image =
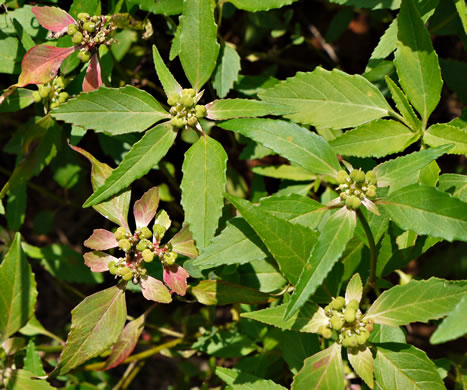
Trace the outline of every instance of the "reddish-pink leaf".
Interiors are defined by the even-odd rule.
[[[186,281],[189,276],[188,272],[182,267],[176,264],[169,266],[164,266],[163,278],[165,283],[169,286],[171,290],[179,295],[184,296],[186,292],[187,286],[187,281]]]
[[[84,243],[85,246],[91,249],[98,250],[105,250],[113,248],[118,246],[118,243],[113,233],[104,229],[95,229],[92,234]]]
[[[85,77],[82,84],[82,89],[84,92],[88,92],[96,90],[103,85],[101,75],[101,69],[97,53],[91,57],[91,60],[86,72]]]
[[[62,62],[77,49],[75,47],[63,48],[56,47],[45,45],[39,45],[31,48],[25,55],[22,61],[22,73],[20,74],[17,86],[22,87],[31,84],[41,84],[46,83],[55,77]]]
[[[41,7],[32,7],[32,11],[36,17],[38,21],[42,26],[50,31],[57,33],[63,33],[67,31],[68,25],[72,24],[76,24],[75,19],[65,11],[57,7],[45,6]]]
[[[108,263],[111,261],[117,261],[118,259],[104,252],[96,251],[91,251],[93,252],[88,252],[84,254],[85,264],[94,272],[103,272],[109,270]]]
[[[173,300],[169,291],[162,282],[150,276],[146,276],[148,277],[141,278],[141,282],[140,284],[142,291],[144,297],[149,300],[162,303],[169,303]]]
[[[138,318],[128,323],[123,330],[117,341],[113,346],[110,354],[105,364],[104,371],[115,367],[122,363],[133,351],[135,347],[143,329],[144,320],[146,319],[144,314]]]
[[[136,227],[139,228],[143,227],[148,226],[149,222],[153,219],[157,211],[159,200],[158,189],[157,187],[153,187],[143,194],[143,196],[139,200],[135,202],[133,210],[135,219]]]
[[[192,233],[189,230],[187,225],[184,225],[180,231],[170,240],[174,252],[178,253],[191,258],[194,258],[198,256],[198,252],[195,245],[194,241],[192,237]]]

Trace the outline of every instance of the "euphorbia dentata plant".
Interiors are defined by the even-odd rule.
[[[35,42],[25,54],[17,87],[41,83],[36,93],[20,88],[0,106],[9,111],[42,101],[46,115],[13,135],[5,150],[18,155],[13,173],[0,192],[6,203],[7,230],[0,232],[7,250],[0,267],[0,332],[0,379],[9,390],[60,383],[126,389],[144,364],[157,372],[159,359],[146,360],[162,351],[183,374],[169,382],[181,389],[194,386],[239,388],[310,389],[427,389],[460,388],[465,380],[461,354],[441,353],[431,347],[465,336],[466,289],[461,252],[467,237],[466,175],[461,162],[467,152],[466,113],[451,117],[442,111],[455,100],[443,86],[443,78],[456,88],[458,61],[437,58],[429,31],[436,28],[446,5],[441,2],[393,1],[383,4],[360,0],[338,1],[347,7],[330,6],[328,12],[340,12],[333,25],[356,13],[378,15],[371,7],[391,7],[394,19],[370,58],[365,75],[349,74],[344,60],[339,67],[309,62],[303,67],[287,53],[295,46],[311,55],[310,45],[319,41],[329,55],[334,50],[308,18],[304,2],[290,0],[230,1],[195,0],[146,2],[125,1],[94,7],[81,0],[75,0],[69,14],[57,7],[33,6],[30,11],[54,39],[68,34],[71,46],[64,48]],[[34,273],[41,266],[72,293],[80,283],[94,283],[73,311],[67,339],[49,347],[32,336],[46,333],[33,317],[37,295]],[[25,219],[26,186],[29,180],[32,189],[69,208],[91,207],[106,219],[94,222],[96,212],[69,229],[56,228],[61,242],[41,248],[46,238],[29,233],[32,226],[40,232],[41,222],[30,223],[18,234]],[[156,44],[139,41],[128,25],[115,32],[116,18],[100,15],[103,7],[108,15],[135,15],[156,25]],[[81,87],[58,70],[65,58],[78,51],[81,62],[89,64]],[[75,152],[90,160],[92,192],[81,185],[77,195],[70,190],[77,171],[89,178],[89,168]],[[465,7],[455,2],[448,6],[460,29],[465,32]],[[88,371],[107,370],[126,363],[129,369],[117,380],[118,373],[87,375]],[[41,189],[32,178],[44,169],[55,182]],[[110,46],[112,62],[98,61],[99,45]],[[432,266],[441,257],[453,276]],[[64,234],[75,231],[73,245],[85,254],[76,254]],[[63,189],[64,200],[50,193],[57,185]],[[163,59],[179,57],[181,68]],[[101,79],[101,67],[109,77],[104,88]],[[32,269],[24,254],[38,261]],[[133,193],[133,218],[127,220]],[[302,31],[313,31],[312,42]],[[111,287],[93,286],[104,281]],[[57,222],[67,213],[56,213]],[[265,26],[275,26],[270,35]],[[257,65],[264,74],[254,74]]]

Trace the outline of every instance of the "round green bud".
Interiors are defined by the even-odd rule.
[[[336,179],[338,184],[345,184],[347,182],[347,178],[349,177],[348,173],[344,170],[340,170],[337,175],[337,177]]]
[[[191,127],[195,126],[198,121],[199,120],[195,117],[190,117],[187,122],[190,127],[191,125]]]
[[[65,81],[63,77],[61,76],[59,76],[54,79],[53,83],[56,89],[61,89],[65,88]]]
[[[96,30],[96,26],[94,22],[88,21],[89,22],[85,22],[83,26],[83,29],[91,33],[95,31]]]
[[[332,301],[330,304],[331,308],[336,309],[334,310],[339,310],[345,306],[345,298],[340,296],[332,300]]]
[[[376,176],[374,172],[375,171],[369,170],[371,171],[366,172],[365,177],[368,182],[369,183],[375,185],[377,183]]]
[[[358,345],[358,341],[356,335],[352,335],[352,336],[347,337],[348,343],[348,347],[356,347]]]
[[[349,338],[350,337],[344,337],[342,341],[342,346],[346,348],[350,347]]]
[[[142,227],[140,230],[139,237],[141,237],[145,239],[149,239],[152,238],[153,235],[151,231],[148,227]]]
[[[358,344],[361,345],[367,344],[366,343],[367,341],[370,335],[370,334],[368,331],[364,330],[365,331],[360,331],[360,333],[356,336]]]
[[[154,257],[154,253],[149,249],[145,249],[144,251],[143,249],[142,256],[143,260],[148,263],[153,261]]]
[[[201,105],[196,105],[195,107],[195,111],[196,117],[200,119],[205,117],[207,113],[206,108],[205,106]]]
[[[323,325],[319,328],[318,333],[323,337],[327,339],[331,338],[332,336],[332,330],[327,327]]]
[[[79,51],[77,57],[81,62],[85,63],[89,61],[91,56],[89,52],[90,51]]]
[[[38,103],[42,101],[42,98],[39,92],[40,91],[34,91],[32,95],[33,98],[36,103]]]
[[[119,241],[126,238],[126,231],[124,227],[120,227],[115,231],[114,235],[117,241]]]
[[[371,197],[375,197],[376,195],[376,187],[374,185],[370,185],[369,187],[368,185],[368,188],[366,192],[366,196]]]
[[[168,265],[173,265],[175,262],[178,256],[178,254],[174,252],[166,252],[163,257],[163,261]]]
[[[86,22],[89,18],[90,17],[88,13],[87,13],[81,12],[83,13],[79,13],[77,16],[78,19],[83,22]]]
[[[78,31],[74,33],[72,37],[72,42],[75,44],[81,44],[83,40],[83,36],[81,32]]]
[[[58,107],[60,103],[57,101],[55,101],[50,104],[50,108],[53,109]]]
[[[73,23],[69,25],[68,24],[67,30],[67,34],[71,36],[72,36],[78,31],[77,29],[77,25]]]
[[[128,280],[132,279],[133,275],[134,274],[130,271],[131,272],[122,274],[122,279],[126,281],[130,281]]]
[[[110,267],[109,265],[109,270],[110,274],[115,275],[117,274],[117,268],[116,266]]]
[[[175,127],[180,128],[184,126],[183,121],[183,119],[178,117],[172,117],[170,121],[170,124]]]
[[[330,320],[332,328],[337,331],[338,331],[342,328],[344,324],[344,320],[341,316],[337,315],[333,315]]]
[[[361,203],[361,201],[357,196],[353,195],[350,195],[346,200],[346,204],[347,208],[351,209],[356,210],[360,207]]]
[[[99,21],[100,17],[96,15],[95,15],[91,17],[91,21],[94,21],[92,22],[97,23]]]
[[[190,97],[194,97],[196,93],[195,93],[194,89],[190,89],[192,88],[188,89],[183,89],[182,91],[182,95],[188,96]]]
[[[49,95],[51,91],[51,87],[49,86],[41,85],[43,86],[39,86],[39,93],[42,99],[43,98],[47,98]]]
[[[356,300],[354,299],[350,301],[346,306],[346,308],[351,308],[355,310],[358,310],[359,308],[359,302]]]
[[[174,93],[170,94],[167,101],[170,106],[174,106],[180,101],[180,97],[177,93]]]
[[[58,101],[59,103],[63,103],[67,101],[69,97],[69,94],[66,92],[63,92],[59,93],[58,97]]]
[[[355,182],[357,183],[361,183],[365,181],[365,174],[363,171],[354,169],[350,174],[350,178]]]
[[[118,245],[122,250],[126,252],[130,250],[131,248],[131,244],[129,240],[125,238],[126,239],[123,239],[119,240]]]
[[[146,239],[142,239],[144,240],[140,240],[136,247],[138,251],[142,252],[143,251],[147,248],[150,248],[152,245],[150,241]]]
[[[115,267],[116,266],[116,262],[114,261],[109,261],[108,265],[109,269],[111,267]]]
[[[131,268],[127,266],[123,266],[122,268],[121,266],[120,273],[123,275],[128,273],[132,273],[132,272]]]
[[[194,103],[194,99],[191,97],[187,95],[183,95],[180,100],[181,104],[186,107],[192,107]]]
[[[166,229],[163,225],[157,224],[156,223],[153,227],[154,237],[155,235],[156,239],[160,241],[163,237],[166,231]]]
[[[345,322],[350,323],[354,322],[356,318],[356,310],[352,308],[349,308],[347,307],[344,312],[344,318]]]

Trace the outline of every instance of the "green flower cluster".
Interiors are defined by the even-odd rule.
[[[89,61],[92,53],[99,44],[111,45],[114,41],[111,37],[109,40],[109,36],[116,28],[112,22],[111,16],[91,16],[87,13],[79,13],[77,24],[70,24],[68,27],[68,33],[72,38],[73,43],[81,46],[77,57],[83,62]]]
[[[339,171],[337,177],[338,188],[340,199],[345,202],[345,204],[348,209],[357,210],[365,198],[374,198],[376,195],[376,185],[377,183],[375,173],[371,170],[365,173],[360,170],[353,169],[349,174],[343,170]]]
[[[346,304],[345,297],[340,296],[332,300],[329,305],[324,308],[325,314],[329,318],[327,326],[321,326],[318,332],[326,339],[332,338],[333,330],[339,333],[338,342],[345,347],[356,347],[361,345],[365,345],[373,329],[373,321],[369,319],[365,319],[359,309],[359,302],[356,300],[352,300]]]
[[[170,110],[171,118],[170,122],[174,127],[181,128],[185,126],[195,127],[199,119],[206,117],[206,110],[205,106],[196,104],[200,98],[200,94],[197,95],[193,89],[183,89],[180,95],[176,93],[172,94],[168,97],[168,103],[171,107]]]
[[[50,104],[50,109],[56,108],[62,103],[66,102],[69,98],[69,94],[65,91],[63,91],[65,87],[65,81],[63,77],[60,76],[55,78],[47,84],[38,84],[38,91],[33,91],[33,98],[36,103],[43,101],[45,105]]]

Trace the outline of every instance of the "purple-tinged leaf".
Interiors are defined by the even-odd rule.
[[[120,335],[119,339],[117,341],[113,346],[110,354],[106,361],[104,371],[115,367],[121,364],[133,351],[142,332],[145,318],[145,314],[144,314],[132,321],[127,324]]]
[[[146,299],[162,303],[169,303],[173,300],[169,291],[162,282],[150,276],[146,277],[141,279],[140,285],[142,290],[143,295]]]
[[[129,230],[127,219],[131,194],[130,189],[117,195],[107,202],[104,202],[92,207],[102,215],[120,226],[123,226],[128,232]],[[92,166],[91,175],[91,182],[93,190],[96,191],[99,187],[103,185],[107,177],[111,175],[113,169],[106,164],[100,162],[93,156],[90,153],[79,147],[70,145],[70,147],[87,158],[90,162]]]
[[[31,84],[43,84],[48,82],[53,79],[56,75],[60,66],[64,60],[76,50],[76,47],[61,48],[45,45],[38,45],[30,49],[23,58],[22,63],[22,73],[20,74],[17,86],[22,87]]]
[[[91,57],[91,60],[86,72],[85,77],[82,84],[82,90],[85,92],[90,92],[96,90],[103,85],[101,74],[101,69],[99,59],[97,53]]]
[[[40,24],[45,28],[50,31],[57,33],[63,33],[67,31],[68,25],[72,24],[76,24],[75,19],[65,11],[57,7],[45,6],[41,7],[32,7],[32,11]]]
[[[103,229],[95,229],[92,234],[84,243],[85,246],[91,249],[98,250],[105,250],[117,247],[118,243],[113,233],[107,230]]]
[[[135,202],[133,210],[136,226],[137,228],[146,227],[148,226],[149,222],[153,219],[156,214],[159,202],[159,196],[157,187],[153,187],[143,194],[143,196],[139,200]]]
[[[168,266],[169,265],[164,266],[163,276],[163,280],[172,291],[181,296],[185,295],[187,287],[187,283],[186,281],[189,276],[188,272],[182,267],[176,264],[172,264],[174,265]]]
[[[109,270],[108,263],[111,261],[117,261],[117,258],[104,252],[96,251],[91,251],[93,252],[88,252],[84,254],[85,264],[90,268],[92,272],[103,272]]]
[[[169,241],[173,248],[173,251],[179,254],[192,258],[198,257],[198,252],[195,245],[192,235],[187,225],[184,225],[180,231]]]

